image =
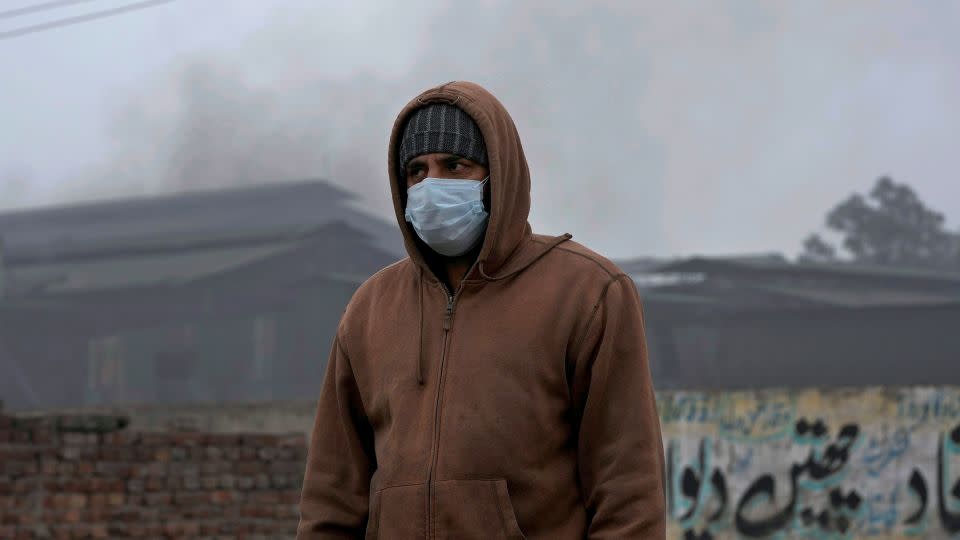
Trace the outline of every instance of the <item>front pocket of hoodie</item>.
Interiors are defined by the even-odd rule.
[[[521,540],[525,538],[519,526],[509,494],[505,479],[491,479],[489,480],[450,480],[437,482],[434,486],[434,523],[437,540]]]
[[[367,530],[364,540],[408,540],[426,537],[426,504],[427,484],[422,484],[387,487],[377,492],[372,497]]]

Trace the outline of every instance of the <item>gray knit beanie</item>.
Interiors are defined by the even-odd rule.
[[[469,115],[456,106],[443,103],[433,103],[418,109],[409,116],[400,141],[398,150],[400,167],[405,167],[410,160],[420,155],[431,153],[450,153],[487,166],[487,155],[483,137],[477,125]]]

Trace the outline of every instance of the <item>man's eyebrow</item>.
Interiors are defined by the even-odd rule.
[[[419,166],[423,166],[424,165],[424,161],[422,159],[418,158],[414,158],[414,159],[407,163],[406,168],[408,169]]]
[[[452,154],[450,154],[440,159],[440,161],[446,164],[454,163],[458,161],[464,160],[466,158]]]

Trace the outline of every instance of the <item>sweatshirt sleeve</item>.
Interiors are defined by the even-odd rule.
[[[579,345],[574,351],[576,362],[573,372],[572,390],[578,430],[578,467],[589,524],[589,539],[664,539],[666,534],[663,445],[648,361],[641,303],[636,288],[629,276],[619,274],[610,281],[594,308]]]
[[[359,539],[364,538],[368,515],[369,482],[376,467],[372,431],[365,414],[358,386],[347,354],[341,344],[339,334],[335,339],[326,369],[307,455],[307,461],[300,503],[300,517],[296,540]]]

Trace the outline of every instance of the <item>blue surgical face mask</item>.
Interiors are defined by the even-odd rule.
[[[426,244],[439,254],[446,256],[457,256],[466,253],[479,242],[485,230],[489,216],[483,205],[483,187],[489,177],[481,181],[427,178],[408,189],[405,216],[406,221],[410,222],[418,235]]]

